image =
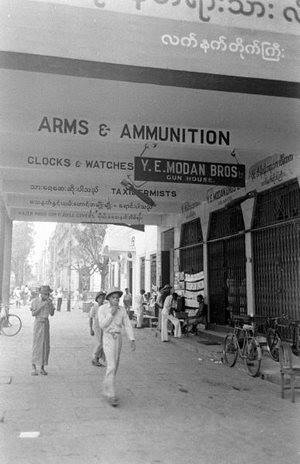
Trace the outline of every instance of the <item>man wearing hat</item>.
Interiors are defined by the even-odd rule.
[[[90,335],[95,337],[95,344],[93,353],[92,364],[99,367],[104,365],[105,361],[105,357],[103,349],[103,332],[99,325],[98,316],[98,310],[100,306],[102,306],[105,301],[105,297],[106,293],[102,291],[98,292],[95,298],[95,302],[90,311],[89,317]]]
[[[31,301],[31,310],[32,314],[35,318],[33,334],[32,364],[32,375],[38,375],[37,366],[40,366],[40,375],[48,375],[44,368],[48,363],[50,348],[50,342],[49,321],[48,319],[49,315],[53,316],[55,310],[50,294],[52,291],[48,285],[42,285],[39,290],[39,296],[35,298]]]
[[[131,342],[131,349],[135,351],[135,341],[132,327],[127,313],[124,307],[119,305],[119,300],[123,293],[122,291],[117,288],[111,288],[106,295],[106,300],[108,300],[108,304],[103,305],[98,311],[98,316],[99,324],[103,331],[103,347],[106,358],[107,367],[103,385],[103,392],[112,406],[116,406],[118,402],[115,389],[115,380],[119,362],[122,344],[122,337],[121,332],[124,327],[128,337]]]

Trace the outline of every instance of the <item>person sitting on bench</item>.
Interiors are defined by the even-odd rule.
[[[208,328],[208,308],[206,304],[204,302],[204,298],[202,294],[197,294],[198,309],[196,313],[193,317],[189,318],[188,324],[191,328],[189,331],[196,333],[197,333],[197,327],[199,323],[205,324],[204,325],[206,331]]]

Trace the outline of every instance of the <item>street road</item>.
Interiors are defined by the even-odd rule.
[[[152,329],[136,330],[137,350],[132,353],[125,335],[117,382],[121,405],[114,409],[104,401],[101,392],[101,385],[105,369],[91,366],[91,355],[93,340],[89,335],[87,315],[79,310],[68,313],[64,310],[50,319],[51,349],[48,376],[31,377],[31,350],[33,321],[27,306],[18,311],[23,320],[23,328],[17,336],[11,338],[0,336],[1,363],[0,376],[0,463],[5,464],[186,464],[258,464],[270,462],[274,464],[295,464],[300,462],[300,394],[296,393],[296,403],[292,405],[288,391],[286,400],[280,399],[280,385],[249,377],[241,365],[231,369],[219,363],[221,346],[199,344],[194,336],[163,344]],[[20,438],[20,432],[40,432],[38,438]]]

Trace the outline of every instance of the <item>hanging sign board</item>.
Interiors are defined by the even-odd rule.
[[[174,183],[195,184],[223,185],[241,187],[245,187],[245,165],[237,164],[222,163],[200,162],[196,161],[141,157],[134,157],[134,177],[136,181],[169,182]]]
[[[195,0],[183,1],[175,0],[143,1],[137,0],[137,8],[132,0],[99,1],[96,5],[92,0],[88,3],[92,8],[80,8],[87,5],[87,1],[77,0],[78,8],[67,0],[49,7],[48,0],[44,2],[17,1],[1,0],[0,33],[0,49],[47,57],[55,57],[56,64],[52,65],[54,71],[59,70],[62,65],[61,58],[147,67],[147,78],[156,79],[157,71],[152,72],[151,68],[185,71],[281,80],[297,82],[299,73],[299,41],[297,36],[299,27],[299,0],[279,0],[265,3],[247,0]],[[68,74],[76,68],[74,64],[63,71]],[[34,69],[36,65],[30,65],[27,58],[25,65]],[[182,84],[186,85],[188,80],[182,75]],[[86,62],[82,68],[87,65],[92,71],[94,66]],[[129,77],[130,81],[135,73],[130,69]],[[249,85],[247,81],[244,86],[249,90]],[[111,74],[107,69],[107,79]]]
[[[100,211],[96,209],[83,209],[75,211],[71,211],[67,209],[42,210],[38,209],[22,208],[9,207],[9,216],[14,220],[35,221],[33,220],[62,222],[91,223],[104,223],[138,225],[146,224],[149,225],[163,225],[162,215],[154,214],[147,214],[139,212],[134,213],[128,212],[112,212]]]
[[[300,169],[300,155],[296,153],[288,153],[276,153],[267,157],[251,166],[248,173],[247,180],[247,185],[249,190],[255,189],[260,191],[282,183],[294,178],[299,175]]]
[[[194,23],[228,25],[226,26],[264,30],[269,30],[281,33],[292,33],[297,34],[297,20],[299,23],[299,2],[291,0],[269,1],[264,0],[260,1],[234,0],[219,0],[219,4],[214,0],[191,0],[186,2],[178,0],[138,0],[127,1],[109,0],[33,0],[40,3],[49,3],[65,5],[71,7],[87,8],[96,10],[100,13],[104,11],[111,11],[117,13],[124,13],[142,16],[185,21],[189,21]]]

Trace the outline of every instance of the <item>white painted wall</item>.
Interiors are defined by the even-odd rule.
[[[157,254],[158,246],[158,226],[145,226],[145,232],[133,231],[135,238],[135,253],[133,269],[133,292],[134,296],[138,295],[140,288],[140,258],[145,256],[145,291],[147,292],[151,290],[150,286],[150,254]]]

